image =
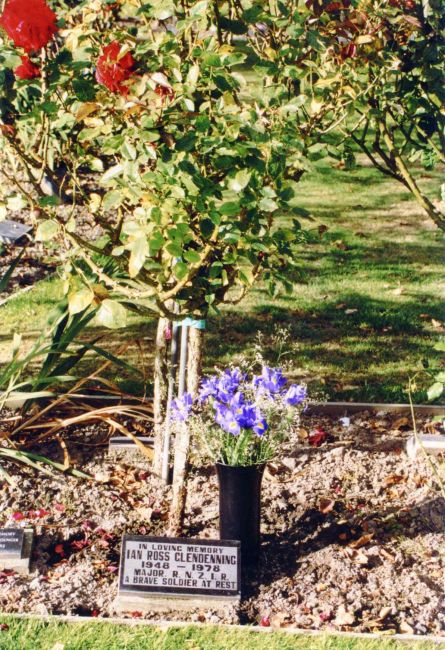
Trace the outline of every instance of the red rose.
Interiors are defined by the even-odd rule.
[[[56,23],[57,19],[56,15],[46,3],[45,0],[8,0],[5,6],[4,12],[0,18],[0,24],[17,47],[21,47],[28,53],[34,52],[39,50],[47,44],[58,30]]]
[[[98,82],[106,87],[112,92],[127,96],[129,90],[127,81],[131,78],[135,62],[131,53],[129,52],[120,57],[121,46],[116,40],[104,48],[97,62],[96,71],[96,78]]]
[[[21,56],[22,64],[15,69],[14,72],[15,76],[21,79],[26,80],[33,79],[39,77],[41,73],[39,67],[32,63],[28,56]]]

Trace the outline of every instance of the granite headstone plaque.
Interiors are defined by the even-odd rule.
[[[0,569],[7,569],[16,571],[25,574],[29,573],[29,568],[33,537],[33,531],[30,529],[8,528],[0,528]]]
[[[225,606],[229,602],[236,602],[240,600],[241,586],[240,544],[236,541],[211,540],[124,535],[122,541],[119,585],[118,608],[122,611],[133,609],[147,610],[180,609],[206,606],[211,607]]]
[[[25,235],[29,233],[32,229],[31,227],[20,223],[9,220],[5,220],[0,223],[0,242],[7,244],[15,244],[19,242]]]
[[[0,529],[0,554],[1,558],[21,558],[22,556],[24,541],[24,533],[23,529],[8,528]]]

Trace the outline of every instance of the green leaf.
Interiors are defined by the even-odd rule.
[[[39,224],[37,228],[35,237],[37,241],[49,241],[55,238],[59,232],[59,224],[55,221],[50,219],[43,222]]]
[[[236,216],[239,214],[240,210],[240,204],[237,202],[227,202],[219,206],[219,212],[224,215],[229,216]]]
[[[51,207],[58,206],[61,202],[59,197],[57,196],[47,196],[39,198],[38,202],[41,207]]]
[[[208,218],[205,218],[200,221],[199,225],[202,236],[206,239],[210,238],[214,232],[215,226],[212,220]]]
[[[268,212],[272,212],[278,209],[279,206],[277,204],[273,199],[266,197],[260,200],[259,207],[262,211]]]
[[[428,400],[432,401],[438,398],[442,395],[444,388],[444,384],[441,382],[436,382],[431,386],[430,386],[427,392]]]
[[[201,17],[205,17],[208,7],[208,0],[201,0],[195,4],[190,10],[190,16],[194,18]]]
[[[175,277],[179,280],[181,280],[186,277],[189,270],[189,266],[183,262],[177,262],[173,268],[173,270]]]
[[[72,84],[74,92],[77,98],[81,101],[91,101],[95,99],[96,93],[96,89],[93,81],[86,80],[80,79],[75,79]]]
[[[237,172],[234,178],[229,179],[228,185],[230,189],[236,192],[240,192],[242,190],[248,185],[251,178],[252,173],[248,169],[244,169]]]
[[[185,251],[183,256],[185,260],[193,264],[196,264],[200,262],[201,258],[200,254],[196,251],[192,249]]]
[[[121,148],[121,152],[124,158],[134,161],[137,157],[137,151],[135,147],[130,143],[129,142],[125,142]]]
[[[113,190],[105,194],[103,201],[103,206],[104,210],[108,210],[119,207],[122,203],[123,199],[122,193],[118,190]]]
[[[165,248],[172,257],[181,257],[182,255],[182,247],[178,244],[173,242],[168,244]]]
[[[89,288],[84,288],[69,295],[68,299],[68,303],[69,313],[72,315],[79,313],[83,311],[91,305],[94,299],[94,294]]]
[[[101,183],[106,183],[115,178],[121,175],[124,169],[123,165],[121,164],[117,164],[107,170],[103,175],[101,179]]]
[[[132,243],[130,258],[129,263],[129,273],[132,278],[138,275],[139,272],[143,266],[146,259],[149,254],[149,245],[145,237],[146,236],[141,236]]]
[[[96,317],[100,324],[110,329],[119,329],[125,327],[127,323],[127,311],[118,301],[107,299],[102,302]]]

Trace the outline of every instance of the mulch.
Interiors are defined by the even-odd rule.
[[[270,625],[280,627],[368,632],[445,635],[444,587],[445,583],[445,503],[422,455],[411,461],[403,451],[412,426],[407,418],[382,412],[354,414],[348,427],[335,416],[304,416],[299,444],[282,462],[269,464],[263,483],[262,553],[256,567],[245,570],[244,595],[240,605],[221,612],[203,606],[188,613],[181,612],[162,615],[163,619]],[[66,438],[73,465],[95,477],[95,481],[80,480],[66,475],[43,476],[23,467],[15,468],[17,486],[0,485],[0,526],[35,527],[36,537],[30,576],[0,571],[0,609],[7,613],[63,614],[108,617],[116,614],[117,576],[122,532],[164,536],[168,522],[170,488],[163,485],[139,455],[117,461],[109,458],[106,449],[107,429],[94,426],[68,431]],[[184,536],[218,538],[218,488],[213,468],[195,468],[188,480],[189,497]],[[441,426],[422,415],[417,425],[422,432],[442,432]],[[55,441],[38,450],[55,458],[62,452]],[[155,613],[128,612],[128,616],[155,619],[161,616]]]

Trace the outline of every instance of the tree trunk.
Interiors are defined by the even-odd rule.
[[[162,465],[163,435],[163,430],[168,384],[167,377],[168,373],[167,358],[167,341],[165,337],[165,332],[169,322],[166,318],[160,317],[158,323],[155,345],[154,374],[154,402],[153,406],[154,418],[154,450],[153,471],[160,476]]]
[[[202,370],[203,338],[203,330],[191,327],[189,331],[188,363],[187,374],[187,391],[191,394],[194,399],[197,397],[199,389],[199,383],[201,378]]]
[[[181,536],[183,527],[187,495],[187,487],[186,482],[189,466],[189,459],[191,439],[190,430],[185,422],[177,434],[175,448],[172,501],[170,512],[169,535],[174,537]],[[187,391],[195,398],[198,393],[202,360],[203,330],[191,327],[189,331],[188,366],[187,371]]]

